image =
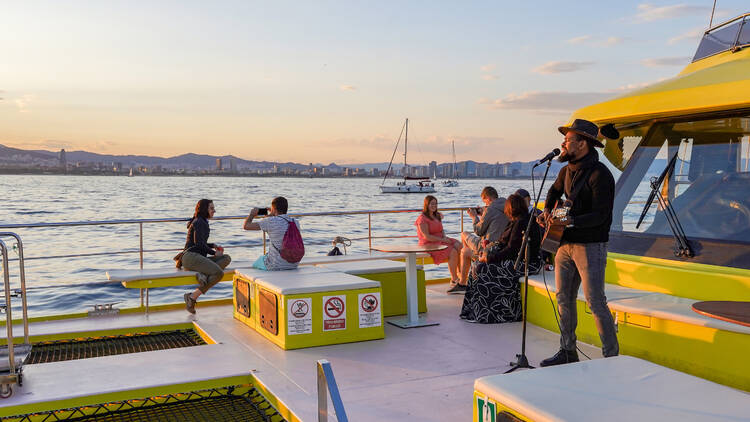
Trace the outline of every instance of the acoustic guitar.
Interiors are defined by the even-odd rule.
[[[569,214],[571,206],[568,200],[561,206],[557,206],[559,201],[551,212],[551,218],[547,221],[544,235],[542,239],[540,247],[541,249],[550,253],[555,253],[559,247],[561,242],[564,230],[570,223]]]

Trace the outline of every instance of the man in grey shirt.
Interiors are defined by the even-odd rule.
[[[502,234],[508,222],[508,217],[504,214],[505,198],[499,197],[497,192],[492,186],[486,186],[481,193],[481,200],[487,205],[483,208],[470,208],[466,211],[473,220],[473,232],[462,232],[462,246],[460,262],[460,277],[459,282],[448,289],[447,293],[452,294],[465,292],[466,288],[469,270],[473,259],[478,257],[484,241],[491,242],[498,240]]]

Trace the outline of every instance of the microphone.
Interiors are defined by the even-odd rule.
[[[556,148],[553,150],[540,160],[532,167],[535,168],[551,160],[555,157],[559,155],[561,152],[559,148]]]

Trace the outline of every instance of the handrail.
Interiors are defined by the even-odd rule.
[[[0,232],[0,237],[15,237],[18,248],[20,276],[20,292],[16,292],[16,296],[20,294],[22,301],[22,310],[24,330],[24,344],[30,344],[29,337],[28,312],[26,293],[25,266],[23,251],[23,243],[20,236],[18,234],[11,232]],[[9,274],[7,254],[7,249],[4,253],[3,262],[3,267],[7,285],[6,289],[6,298],[8,309],[7,318],[12,321],[10,310],[9,281]],[[12,331],[9,332],[8,342],[12,343]]]
[[[325,359],[317,360],[317,383],[318,405],[318,422],[328,422],[328,412],[327,408],[328,398],[328,394],[330,394],[338,422],[348,422],[348,418],[340,395],[330,362]]]
[[[155,218],[151,219],[100,220],[80,221],[67,222],[35,223],[0,224],[0,229],[31,228],[64,227],[95,225],[137,224],[144,223],[185,222],[191,218]],[[362,215],[373,214],[408,213],[421,212],[423,209],[397,209],[393,210],[369,210],[316,212],[308,213],[293,213],[287,214],[291,217],[308,217]],[[211,218],[215,221],[228,220],[235,220],[246,219],[246,215],[239,216],[222,216]],[[440,208],[439,211],[463,211],[468,207],[451,207],[449,208]]]
[[[7,338],[9,362],[9,374],[11,375],[15,374],[15,362],[14,349],[13,332],[12,325],[13,327],[12,311],[10,291],[10,283],[8,263],[8,252],[5,244],[0,238],[0,252],[2,255],[3,275],[4,283],[6,322]]]

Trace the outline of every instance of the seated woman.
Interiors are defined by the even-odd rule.
[[[420,245],[439,243],[450,247],[439,251],[429,252],[435,264],[437,265],[447,260],[451,278],[451,285],[455,287],[459,278],[458,267],[461,242],[446,236],[442,224],[442,214],[437,211],[438,207],[438,201],[433,195],[427,195],[424,200],[423,210],[417,219],[415,223],[417,227],[417,233]]]
[[[520,321],[522,316],[522,304],[518,279],[520,275],[514,268],[515,261],[520,251],[524,232],[529,222],[529,213],[524,201],[519,195],[513,194],[508,197],[505,204],[504,212],[510,220],[499,240],[488,245],[471,271],[460,317],[470,322],[493,323]],[[536,224],[532,224],[529,240],[529,273],[538,272],[542,264],[539,255],[540,233]]]
[[[207,243],[210,232],[208,219],[212,218],[215,212],[213,201],[208,199],[200,199],[196,205],[194,215],[188,224],[188,232],[185,247],[181,260],[181,265],[184,269],[198,272],[199,287],[195,291],[183,294],[187,312],[195,314],[195,305],[199,296],[207,291],[222,279],[224,271],[231,261],[231,257],[223,253],[223,247],[213,243]]]

